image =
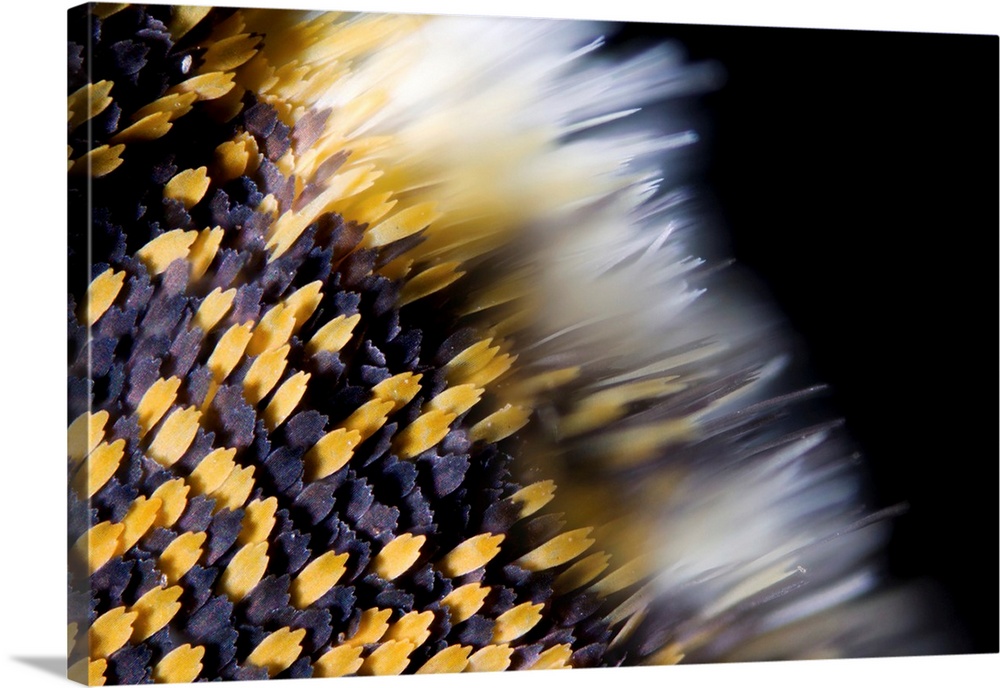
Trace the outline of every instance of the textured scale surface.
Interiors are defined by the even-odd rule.
[[[599,45],[584,29],[541,22],[487,29],[467,65],[437,63],[433,49],[453,50],[460,24],[434,18],[212,8],[93,5],[71,10],[68,112],[70,237],[68,464],[70,676],[91,685],[607,666],[725,657],[734,638],[764,632],[767,604],[800,585],[802,551],[839,558],[827,535],[851,530],[850,498],[832,497],[804,515],[795,491],[838,480],[841,468],[825,427],[759,430],[792,400],[752,403],[776,362],[743,339],[719,344],[720,319],[697,310],[697,262],[660,234],[606,234],[624,218],[661,217],[680,203],[657,192],[653,169],[628,162],[677,144],[664,133],[603,130],[645,103],[692,88],[699,77],[656,50],[615,67],[594,67],[585,60]],[[774,527],[804,518],[811,530],[774,545],[769,533],[739,531],[769,486],[748,478],[746,498],[717,524],[732,540],[707,546],[698,496],[715,496],[713,480],[682,484],[709,457],[758,462],[786,478]],[[484,107],[473,78],[497,55],[513,77],[496,82],[502,108]],[[678,517],[668,535],[650,535],[667,495]],[[528,229],[553,235],[537,252]],[[796,475],[796,461],[833,468]],[[672,585],[693,592],[682,600],[661,594]],[[428,30],[432,51],[410,60]],[[691,309],[693,327],[676,327],[676,318]],[[455,72],[422,82],[425,69]]]

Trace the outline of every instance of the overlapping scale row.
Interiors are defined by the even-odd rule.
[[[69,125],[70,167],[69,439],[70,675],[91,684],[542,668],[617,663],[602,596],[586,587],[601,571],[583,570],[595,543],[589,528],[567,529],[559,516],[544,510],[556,487],[542,475],[529,484],[511,463],[531,408],[505,402],[492,391],[516,360],[503,336],[462,320],[450,287],[465,274],[460,262],[415,252],[437,219],[432,206],[365,190],[382,171],[366,160],[379,142],[350,137],[357,113],[312,109],[311,80],[348,70],[351,58],[388,31],[406,31],[407,21],[312,19],[248,11],[97,5],[71,12]],[[298,54],[287,49],[296,36],[304,41]]]

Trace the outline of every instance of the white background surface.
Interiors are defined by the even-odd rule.
[[[0,479],[2,639],[0,646],[0,687],[63,685],[65,642],[65,508],[64,504],[65,390],[65,84],[65,12],[70,2],[7,4],[4,14],[2,108],[0,163],[4,211],[0,218],[4,258],[0,272],[2,328],[2,475]],[[549,0],[488,2],[435,2],[303,0],[299,2],[272,1],[221,4],[336,9],[576,17],[685,23],[875,29],[994,34],[1000,33],[999,2],[950,0],[945,2],[846,0],[834,3],[704,0],[665,4],[660,10],[643,9],[646,3],[626,0],[558,4]],[[686,667],[495,675],[324,680],[302,685],[359,685],[369,688],[396,686],[519,686],[532,688],[572,678],[574,688],[589,688],[615,681],[645,685],[706,686],[771,684],[776,686],[995,685],[1000,673],[1000,655],[959,657]]]

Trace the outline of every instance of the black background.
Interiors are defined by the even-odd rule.
[[[815,376],[832,386],[834,403],[869,463],[880,506],[906,502],[911,509],[896,521],[889,551],[891,575],[902,581],[934,579],[963,625],[972,652],[998,651],[998,459],[993,412],[995,248],[1000,224],[998,217],[998,37],[770,28],[660,25],[628,25],[611,43],[630,51],[664,37],[680,40],[691,60],[720,62],[727,76],[720,88],[698,99],[703,164],[698,182],[717,210],[714,217],[730,236],[732,256],[757,274],[804,341]]]

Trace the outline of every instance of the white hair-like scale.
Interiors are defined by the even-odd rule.
[[[623,643],[640,629],[654,642],[693,659],[800,657],[892,653],[891,638],[911,623],[898,616],[877,633],[850,634],[901,603],[896,599],[851,607],[881,583],[874,556],[886,538],[885,523],[862,504],[858,464],[836,423],[807,424],[796,419],[798,394],[781,395],[780,375],[792,350],[774,313],[741,291],[739,276],[716,279],[690,247],[711,243],[686,203],[688,192],[672,183],[684,175],[678,150],[698,140],[697,131],[642,112],[643,107],[711,89],[719,76],[715,66],[687,64],[678,46],[666,45],[619,60],[602,57],[602,27],[583,22],[443,17],[431,19],[355,67],[351,86],[330,93],[319,104],[341,108],[374,85],[384,93],[384,108],[363,123],[364,135],[392,135],[392,162],[400,177],[414,180],[461,232],[462,223],[517,233],[507,260],[487,262],[480,268],[515,294],[529,323],[517,339],[522,373],[532,380],[555,380],[559,371],[572,371],[570,383],[536,384],[534,404],[538,412],[524,449],[532,470],[558,474],[568,520],[576,513],[627,527],[607,530],[611,544],[643,561],[647,583],[608,616]],[[836,632],[818,632],[836,618]]]

